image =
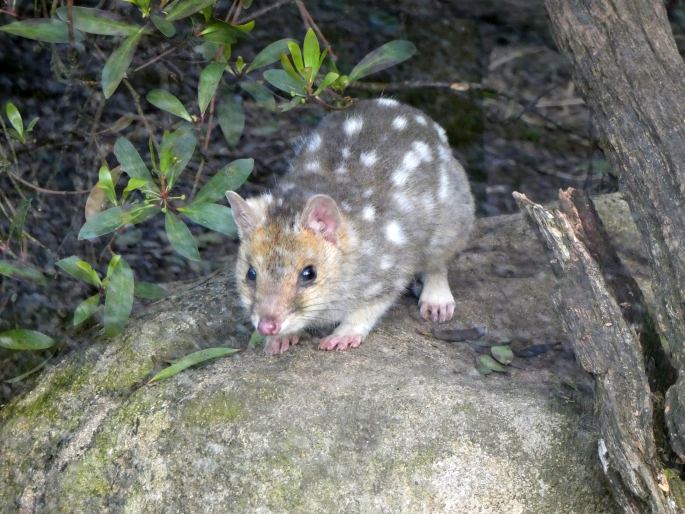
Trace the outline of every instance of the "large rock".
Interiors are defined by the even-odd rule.
[[[181,374],[153,386],[144,383],[164,361],[205,346],[244,344],[249,331],[226,275],[220,274],[183,289],[137,316],[123,335],[109,341],[96,341],[81,353],[73,353],[43,375],[35,390],[0,410],[0,509],[4,512],[391,512],[615,512],[598,467],[588,382],[567,351],[552,350],[532,359],[518,358],[508,374],[483,377],[474,369],[474,352],[468,345],[448,343],[422,335],[431,325],[419,319],[414,298],[404,297],[359,349],[343,353],[318,352],[313,339],[276,358],[251,350]],[[546,344],[563,339],[548,296],[554,285],[544,251],[519,215],[481,220],[471,247],[454,264],[450,274],[460,313],[452,327],[486,326],[491,336]],[[623,202],[612,196],[599,205],[624,256],[639,258],[635,234]]]

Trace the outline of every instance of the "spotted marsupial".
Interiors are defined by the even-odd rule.
[[[235,275],[241,300],[257,330],[267,337],[265,352],[272,355],[288,350],[308,327],[336,327],[318,343],[321,350],[357,348],[383,314],[416,276],[423,283],[418,305],[423,318],[443,322],[454,317],[455,303],[447,279],[447,262],[466,245],[474,223],[474,204],[465,172],[451,152],[445,131],[425,114],[390,98],[364,101],[345,111],[328,114],[313,133],[303,141],[289,171],[270,193],[245,200],[234,192],[227,192],[241,240]]]

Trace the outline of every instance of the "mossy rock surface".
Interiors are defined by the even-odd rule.
[[[533,359],[516,359],[507,374],[483,377],[475,370],[473,350],[463,343],[448,343],[423,335],[431,326],[419,319],[414,298],[403,297],[359,350],[321,353],[311,338],[280,357],[267,357],[250,350],[183,373],[153,386],[144,384],[163,363],[201,347],[244,344],[250,334],[226,274],[219,274],[180,291],[135,316],[126,332],[112,340],[94,341],[85,352],[70,355],[45,373],[34,390],[0,410],[0,512],[471,512],[588,513],[615,512],[598,466],[591,400],[587,394],[568,395],[568,391],[587,391],[588,383],[568,352],[556,349]],[[492,337],[544,342],[562,341],[560,326],[548,298],[555,284],[543,250],[519,215],[481,220],[470,248],[452,264],[451,278],[459,312],[451,327],[486,326]],[[634,232],[625,229],[626,206],[614,196],[600,205],[623,253],[639,256]]]

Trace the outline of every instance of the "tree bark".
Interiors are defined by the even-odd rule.
[[[639,342],[634,331],[624,318],[624,313],[611,293],[600,268],[583,242],[588,226],[583,227],[579,218],[557,211],[553,213],[518,193],[514,193],[517,203],[528,215],[541,238],[553,257],[553,268],[560,281],[560,287],[553,295],[552,299],[581,366],[595,377],[595,409],[599,418],[600,438],[598,444],[598,456],[617,503],[628,513],[678,513],[675,499],[668,494],[669,484],[657,457],[652,424],[652,405]]]
[[[658,0],[545,0],[554,38],[558,45],[573,62],[577,83],[596,118],[604,151],[611,164],[620,174],[620,184],[650,258],[656,302],[656,320],[663,341],[678,372],[678,381],[667,393],[666,415],[672,446],[681,459],[685,459],[685,146],[685,67],[674,42],[663,3]]]

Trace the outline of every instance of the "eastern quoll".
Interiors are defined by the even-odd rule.
[[[389,98],[358,102],[354,107],[327,115],[303,144],[288,173],[270,193],[245,200],[233,191],[227,193],[241,240],[235,275],[240,296],[257,330],[267,337],[265,353],[278,354],[292,347],[306,328],[339,325],[319,341],[320,350],[357,348],[379,319],[416,276],[423,282],[418,306],[424,319],[443,322],[453,318],[455,304],[447,279],[447,263],[466,244],[474,223],[474,204],[463,168],[452,155],[444,129],[420,111]]]

